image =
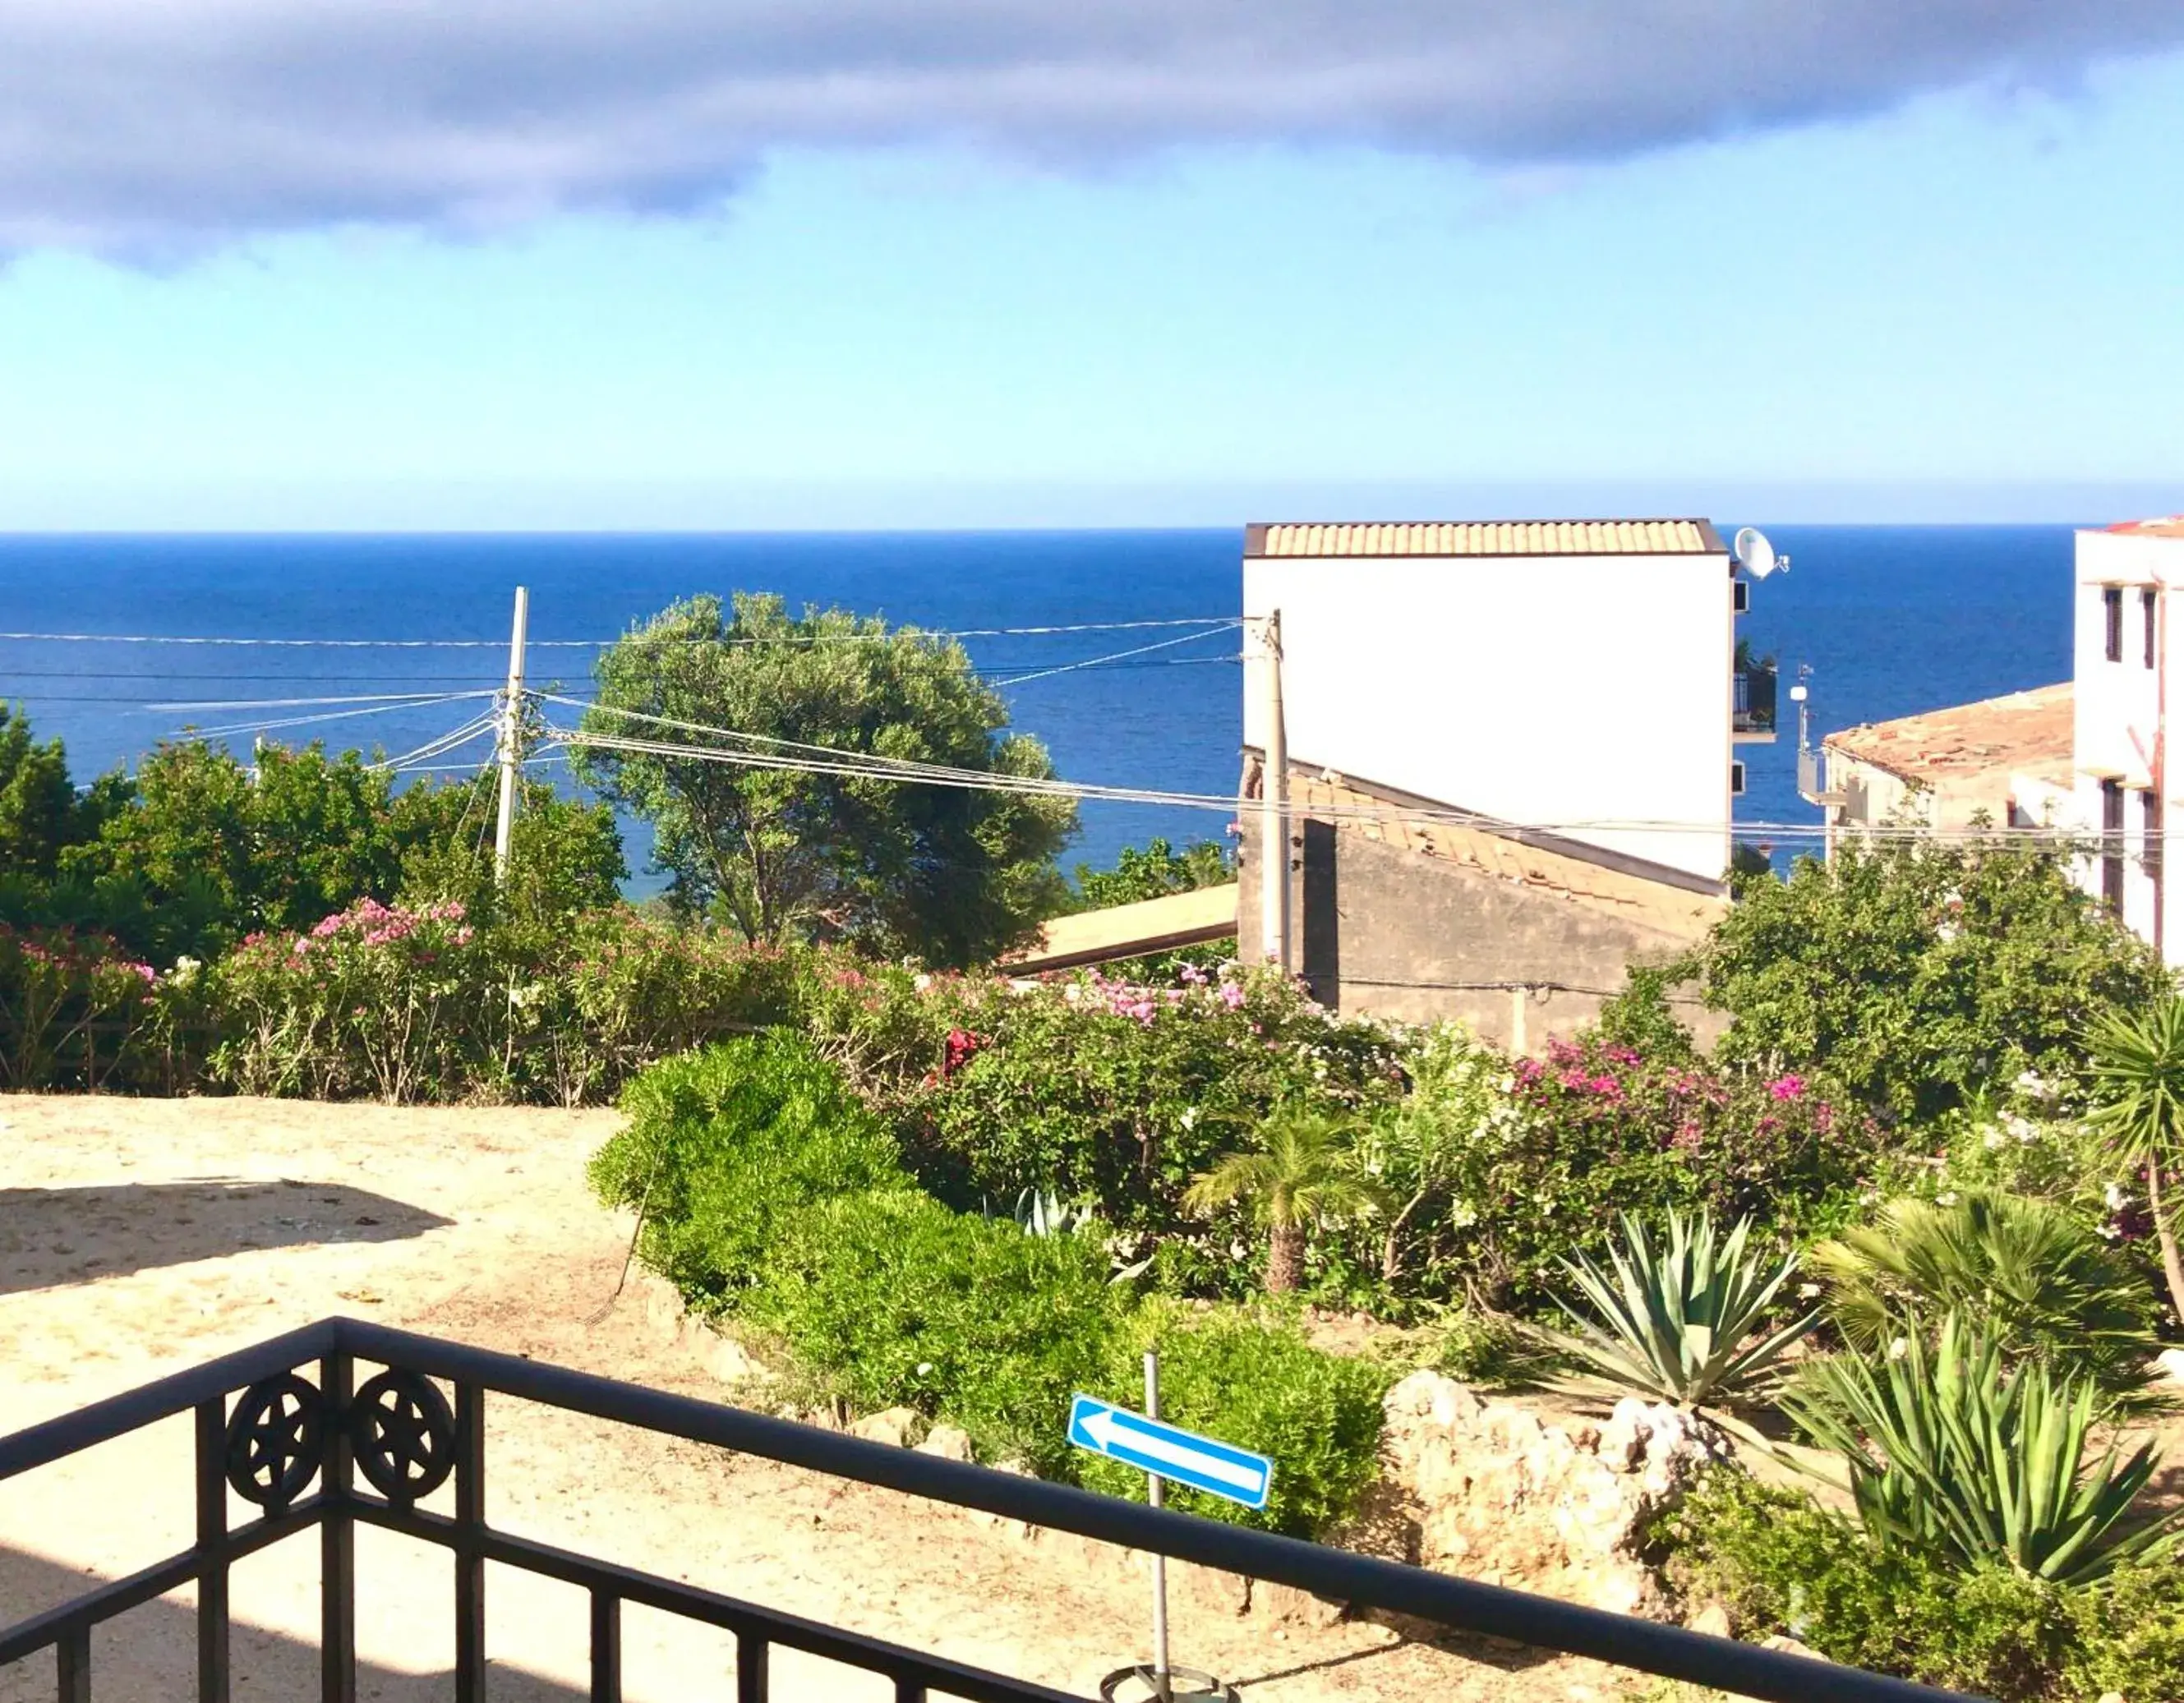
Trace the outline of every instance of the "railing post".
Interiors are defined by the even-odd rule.
[[[737,1703],[766,1703],[769,1689],[768,1675],[769,1641],[757,1633],[739,1632],[737,1635],[736,1672]]]
[[[320,1388],[326,1422],[321,1486],[327,1506],[321,1520],[321,1703],[356,1703],[354,1520],[348,1504],[354,1484],[353,1460],[348,1428],[353,1383],[353,1362],[347,1351],[328,1354],[321,1361]]]
[[[594,1589],[591,1595],[591,1703],[621,1703],[621,1600],[608,1590]]]
[[[456,1385],[455,1688],[457,1703],[486,1703],[486,1667],[484,1562],[481,1542],[484,1527],[484,1393],[481,1386],[465,1381]]]
[[[195,1415],[196,1457],[196,1542],[199,1560],[197,1641],[198,1703],[229,1703],[231,1690],[230,1656],[230,1606],[226,1458],[226,1413],[225,1399],[215,1398],[198,1404]]]
[[[55,1645],[58,1678],[57,1695],[59,1703],[91,1703],[90,1675],[91,1628],[84,1626],[63,1635]]]

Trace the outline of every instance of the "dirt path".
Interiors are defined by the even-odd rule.
[[[724,1394],[633,1292],[596,1324],[589,1322],[613,1288],[630,1226],[590,1199],[582,1166],[613,1125],[611,1113],[406,1110],[246,1100],[151,1101],[10,1096],[0,1111],[0,1434],[337,1311],[716,1400]],[[1050,1533],[1033,1537],[888,1493],[508,1401],[489,1410],[488,1518],[508,1529],[1086,1695],[1145,1641],[1145,1584],[1122,1555]],[[1614,1677],[1592,1664],[1408,1644],[1373,1624],[1280,1625],[1236,1614],[1203,1575],[1178,1591],[1177,1658],[1244,1682],[1252,1700],[1601,1700],[1623,1695]],[[187,1546],[189,1429],[178,1420],[0,1488],[0,1624]],[[445,1696],[454,1644],[448,1560],[368,1531],[359,1534],[361,1693],[393,1700]],[[237,1698],[289,1700],[316,1695],[316,1548],[292,1543],[254,1556],[235,1577]],[[496,1700],[560,1700],[587,1696],[584,1605],[570,1589],[494,1568],[487,1591]],[[156,1703],[193,1694],[191,1598],[184,1593],[126,1617],[94,1645],[95,1694],[104,1703]],[[624,1632],[631,1703],[726,1695],[733,1656],[718,1635],[632,1610]],[[883,1681],[781,1656],[776,1695],[883,1703]],[[0,1669],[0,1703],[53,1695],[50,1657]]]

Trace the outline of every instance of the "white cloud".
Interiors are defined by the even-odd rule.
[[[1923,92],[1987,81],[2067,86],[2093,61],[2184,46],[2184,0],[0,0],[0,250],[56,246],[156,257],[258,232],[358,221],[468,229],[570,208],[676,213],[716,203],[777,147],[959,142],[1067,167],[1200,142],[1361,142],[1515,165],[1618,156],[1723,134],[1879,111]]]

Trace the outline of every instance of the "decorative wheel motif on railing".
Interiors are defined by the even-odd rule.
[[[317,1474],[322,1462],[325,1437],[325,1406],[320,1390],[296,1373],[285,1373],[250,1385],[237,1400],[226,1432],[226,1477],[237,1494],[264,1508],[278,1512],[293,1503]]]
[[[356,1468],[388,1501],[407,1505],[428,1496],[447,1479],[454,1464],[455,1422],[449,1405],[436,1384],[419,1374],[394,1368],[370,1378],[358,1389],[350,1416],[350,1437]]]

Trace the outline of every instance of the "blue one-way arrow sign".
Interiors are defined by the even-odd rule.
[[[1073,1399],[1067,1434],[1071,1444],[1181,1484],[1185,1484],[1256,1510],[1266,1505],[1273,1469],[1270,1460],[1078,1393]]]

